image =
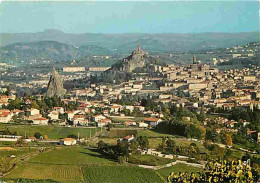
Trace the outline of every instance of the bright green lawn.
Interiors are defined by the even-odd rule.
[[[30,163],[49,164],[75,165],[96,164],[115,164],[115,162],[111,160],[105,158],[105,157],[95,150],[91,150],[81,147],[77,147],[73,146],[75,147],[63,147],[60,149],[54,150],[40,154],[40,155],[34,158],[29,161]]]
[[[161,169],[157,170],[157,171],[160,175],[164,177],[165,181],[171,172],[177,173],[182,172],[193,172],[204,171],[200,168],[198,168],[190,166],[183,164],[178,164],[174,165],[174,166]]]
[[[46,126],[26,125],[0,125],[0,131],[5,130],[3,129],[7,128],[12,132],[17,132],[18,135],[25,135],[26,132],[26,136],[34,136],[35,131],[36,132],[40,132],[43,135],[48,135],[48,138],[51,139],[55,139],[64,138],[71,134],[79,135],[77,134],[79,133],[82,138],[89,137],[90,135],[90,130],[92,136],[94,135],[96,131],[99,131],[99,129],[91,128],[80,128],[70,127],[72,128],[67,127],[51,126]]]

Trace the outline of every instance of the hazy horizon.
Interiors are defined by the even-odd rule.
[[[45,2],[25,2],[5,1],[0,4],[0,33],[31,33],[42,32],[48,29],[54,29],[73,34],[96,33],[106,34],[141,33],[155,34],[158,33],[174,33],[178,34],[197,33],[231,33],[254,32],[259,32],[259,2],[257,1],[172,1],[163,2],[161,1],[147,1],[135,2],[116,1],[110,2],[104,1],[74,2],[70,1],[62,2],[55,2],[51,1]]]
[[[115,33],[100,33],[86,32],[76,33],[66,32],[62,30],[58,29],[45,29],[45,30],[33,32],[15,32],[11,33],[5,32],[0,32],[0,34],[27,34],[42,33],[50,31],[56,32],[54,31],[61,32],[67,34],[208,34],[214,33],[218,34],[234,34],[245,33],[249,33],[260,32],[259,30],[255,31],[251,31],[237,32],[191,32],[183,33],[171,32],[163,33],[165,32],[157,33],[141,32],[135,32]]]

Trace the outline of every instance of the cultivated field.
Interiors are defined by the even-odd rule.
[[[38,179],[50,179],[63,182],[82,182],[83,180],[83,175],[80,166],[72,165],[66,166],[68,165],[49,165],[39,164],[29,163],[25,163],[21,165],[16,169],[9,175],[5,178],[17,178]]]
[[[118,163],[111,160],[107,159],[94,149],[88,149],[81,147],[77,147],[63,147],[56,150],[52,150],[41,154],[31,159],[27,162],[23,163],[16,168],[8,175],[4,178],[11,179],[15,179],[19,178],[24,180],[28,179],[43,180],[50,179],[54,181],[65,182],[72,182],[109,183],[130,183],[134,182],[147,183],[159,183],[164,182],[162,177],[156,172],[152,170],[145,169],[134,166],[123,166]]]
[[[149,169],[145,169],[137,167],[123,166],[112,166],[114,167],[108,166],[89,166],[84,169],[84,177],[86,182],[95,183],[160,183],[164,182],[162,177],[154,171]]]
[[[116,163],[112,160],[107,159],[94,149],[92,150],[81,147],[63,147],[60,149],[54,150],[44,153],[43,153],[29,161],[31,163],[43,164],[50,165],[48,164],[63,165],[76,165],[97,164],[114,164]]]

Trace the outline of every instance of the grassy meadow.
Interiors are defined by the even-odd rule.
[[[168,176],[169,176],[171,172],[177,173],[182,172],[194,172],[203,171],[203,169],[190,166],[183,164],[177,164],[171,167],[164,168],[157,170],[156,171],[166,180]]]
[[[26,132],[26,136],[34,136],[35,133],[38,132],[42,134],[43,135],[47,135],[49,139],[55,139],[64,138],[72,134],[78,135],[78,132],[82,138],[90,137],[90,132],[91,130],[91,135],[92,137],[95,133],[96,132],[100,130],[99,128],[82,128],[70,127],[50,126],[22,125],[4,125],[0,124],[0,131],[4,131],[7,127],[13,134],[13,132],[17,132],[18,135],[20,135],[24,136]]]

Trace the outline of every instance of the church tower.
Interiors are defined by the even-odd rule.
[[[138,51],[141,51],[141,47],[140,42],[138,46]]]
[[[194,53],[193,58],[193,64],[197,64],[196,57]]]

